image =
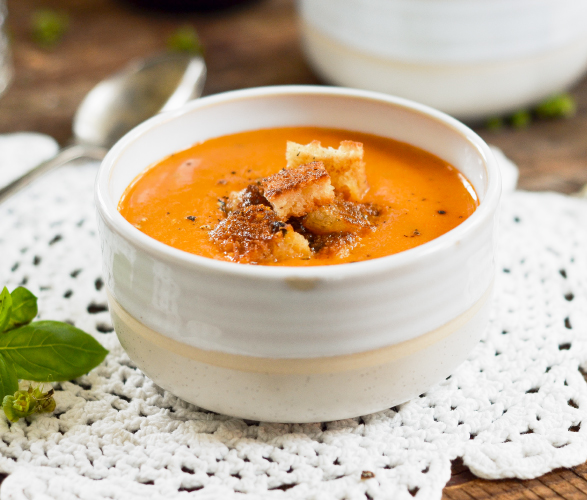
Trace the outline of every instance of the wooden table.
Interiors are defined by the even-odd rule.
[[[71,135],[71,121],[76,108],[83,97],[97,82],[133,59],[165,50],[168,37],[180,26],[187,24],[195,26],[206,48],[208,75],[205,94],[247,87],[280,84],[312,84],[321,83],[306,63],[301,50],[293,0],[260,0],[234,10],[217,13],[172,15],[134,10],[113,0],[7,0],[16,74],[11,87],[0,100],[0,133],[25,130],[44,132],[54,137],[63,145]],[[587,181],[587,79],[583,79],[572,91],[578,103],[578,114],[570,120],[540,121],[523,130],[507,128],[494,132],[478,127],[477,132],[487,141],[500,147],[520,168],[520,187],[529,190],[551,190],[568,193],[579,190]],[[559,470],[530,481],[510,480],[488,481],[475,478],[459,459],[453,463],[453,476],[444,491],[444,499],[496,498],[500,499],[529,498],[587,498],[587,463],[568,470]],[[32,40],[30,33],[31,12],[39,8],[50,8],[67,12],[70,18],[70,27],[61,43],[52,50],[41,49]]]

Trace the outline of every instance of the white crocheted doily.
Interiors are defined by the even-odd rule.
[[[0,190],[14,180],[20,177],[38,164],[51,158],[58,152],[59,147],[56,141],[52,138],[44,134],[25,132],[17,132],[19,133],[5,134],[0,135]]]
[[[450,477],[451,461],[458,457],[477,475],[488,478],[532,478],[558,467],[572,467],[587,460],[587,387],[580,365],[587,365],[585,342],[587,334],[587,202],[558,195],[517,192],[505,197],[502,204],[497,280],[491,322],[483,341],[453,375],[418,398],[400,406],[359,418],[319,424],[290,425],[245,421],[209,412],[184,402],[156,386],[136,368],[123,351],[111,327],[100,268],[100,246],[96,231],[92,186],[96,166],[65,167],[0,207],[0,282],[11,289],[23,283],[39,296],[40,318],[67,320],[95,336],[110,352],[105,362],[85,377],[55,385],[57,407],[54,415],[39,415],[12,425],[0,414],[0,473],[8,474],[0,488],[3,499],[113,499],[188,498],[347,499],[438,498]],[[373,478],[360,479],[363,471],[372,472]]]

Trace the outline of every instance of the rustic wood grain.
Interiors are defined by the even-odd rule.
[[[290,0],[257,2],[240,9],[206,14],[165,14],[139,11],[112,0],[51,0],[8,0],[9,17],[8,22],[13,41],[13,52],[16,74],[13,84],[0,100],[0,133],[18,130],[34,130],[50,134],[63,144],[71,137],[71,121],[78,105],[86,93],[99,81],[134,59],[165,51],[168,37],[179,27],[186,24],[196,27],[205,47],[208,72],[205,94],[255,86],[318,82],[304,61],[299,45],[294,5]],[[48,8],[69,13],[70,27],[60,44],[52,50],[42,49],[33,42],[30,33],[30,16],[38,7]]]
[[[315,84],[320,83],[306,63],[300,48],[294,0],[261,0],[241,8],[218,13],[174,15],[140,11],[111,0],[7,0],[16,75],[11,87],[0,100],[0,133],[22,130],[39,131],[51,135],[64,145],[71,134],[71,122],[76,108],[83,97],[97,82],[123,66],[131,59],[148,56],[166,49],[166,40],[180,25],[189,24],[196,27],[205,46],[208,72],[205,94],[247,87],[278,84]],[[587,79],[583,79],[571,90],[578,103],[578,114],[570,120],[540,121],[523,130],[506,128],[494,133],[481,127],[476,129],[485,140],[498,146],[520,167],[520,187],[531,190],[553,190],[567,193],[576,191],[587,182]],[[490,481],[476,478],[460,460],[453,462],[453,475],[443,494],[443,499],[464,500],[491,498],[501,500],[532,499],[587,499],[587,463],[568,470],[559,470],[530,481],[512,480]],[[70,28],[60,44],[52,50],[41,49],[30,37],[30,16],[37,8],[50,8],[67,12],[70,17]]]
[[[587,500],[587,463],[571,469],[559,469],[533,480],[510,479],[506,480],[488,480],[473,478],[467,482],[452,485],[452,478],[443,493],[443,499],[459,499],[472,498],[478,500],[489,498],[497,500],[513,500],[524,499],[547,500],[555,499],[576,500]]]

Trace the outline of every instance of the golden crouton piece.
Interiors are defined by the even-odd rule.
[[[313,162],[288,169],[284,169],[273,175],[262,180],[261,187],[264,196],[269,202],[280,219],[285,220],[290,217],[301,217],[321,206],[330,203],[334,200],[334,189],[330,181],[330,177],[321,162]]]
[[[313,141],[307,145],[301,145],[294,142],[288,141],[286,151],[287,168],[292,168],[315,161],[322,161],[330,176],[332,184],[337,192],[343,194],[346,199],[353,201],[360,201],[368,190],[368,186],[363,157],[363,144],[351,141],[342,141],[338,149],[322,147],[320,141]]]
[[[362,238],[355,233],[329,233],[331,234],[316,235],[312,237],[311,247],[317,258],[324,258],[328,259],[335,258],[345,258],[349,256],[352,249],[353,249],[358,245]]]
[[[287,230],[283,236],[282,241],[276,241],[273,248],[272,253],[276,261],[285,260],[291,258],[309,258],[312,253],[308,241],[302,235],[295,232],[289,224],[285,226]]]
[[[263,205],[254,205],[232,211],[227,218],[222,220],[209,234],[212,241],[224,251],[229,260],[242,263],[256,263],[286,258],[303,257],[310,255],[311,251],[306,240],[300,235],[295,236],[292,226],[279,220],[274,211]]]
[[[251,184],[241,191],[234,191],[229,194],[225,207],[227,213],[250,206],[257,205],[264,205],[269,207],[270,205],[266,198],[265,198],[259,185],[255,184]]]
[[[362,204],[337,199],[334,203],[323,206],[305,216],[302,223],[305,228],[312,233],[321,235],[325,234],[342,232],[351,233],[360,233],[371,229],[371,224],[369,217],[370,207]]]

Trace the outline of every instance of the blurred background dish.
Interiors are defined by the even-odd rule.
[[[512,112],[536,103],[576,83],[587,67],[587,1],[578,0],[300,0],[301,27],[305,53],[315,70],[328,81],[336,84],[385,92],[422,102],[465,120],[474,120]]]

